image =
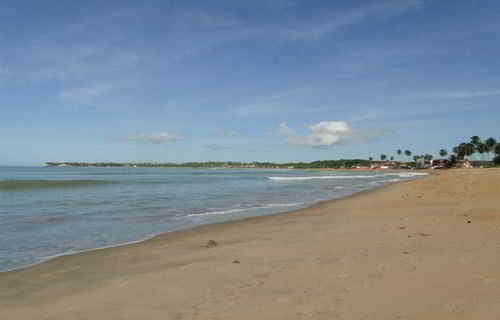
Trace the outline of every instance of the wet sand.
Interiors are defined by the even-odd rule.
[[[30,268],[0,274],[0,319],[320,319],[498,319],[500,315],[500,169],[472,169],[440,171],[428,178],[399,183],[339,200],[325,202],[310,208],[289,213],[201,227],[188,231],[169,233],[141,243],[60,257]],[[215,240],[217,246],[207,246],[208,240]]]

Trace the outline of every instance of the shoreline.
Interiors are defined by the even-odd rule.
[[[275,319],[488,319],[497,317],[500,310],[500,262],[497,258],[500,223],[500,212],[498,208],[498,191],[490,187],[500,182],[500,169],[468,169],[440,171],[423,179],[403,181],[360,192],[343,198],[325,201],[304,209],[228,222],[201,226],[192,229],[162,234],[144,242],[60,257],[27,269],[1,273],[0,280],[4,287],[0,292],[0,317],[20,319],[77,319],[82,318],[133,319]],[[206,246],[209,240],[217,241],[218,246]]]
[[[305,207],[268,214],[238,218],[231,220],[198,225],[176,230],[159,232],[159,233],[149,235],[143,238],[122,243],[114,244],[106,246],[86,249],[58,254],[42,258],[41,260],[28,265],[27,265],[5,270],[0,270],[0,275],[7,273],[24,270],[64,257],[83,254],[94,251],[104,250],[129,246],[151,241],[158,237],[167,236],[174,233],[190,232],[194,232],[199,228],[207,227],[217,225],[236,223],[243,222],[257,218],[262,218],[301,212],[302,211],[306,211],[320,205],[342,200],[376,191],[378,189],[385,188],[393,185],[412,181],[418,179],[424,179],[430,177],[433,173],[425,170],[426,175],[418,175],[411,179],[407,180],[402,180],[395,182],[388,182],[383,185],[373,186],[366,190],[359,191],[348,195],[330,199],[316,201],[306,205]],[[409,170],[394,170],[380,169],[380,171],[403,172],[413,172]],[[323,170],[327,171],[336,169],[309,169],[312,170]]]

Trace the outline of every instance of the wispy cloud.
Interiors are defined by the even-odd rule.
[[[165,131],[157,133],[149,134],[147,134],[143,133],[130,136],[129,140],[135,141],[146,142],[156,144],[161,144],[173,142],[178,140],[182,138],[180,135],[173,133]]]
[[[418,98],[431,99],[461,99],[481,97],[494,96],[500,96],[500,90],[461,90],[459,91],[453,91],[433,93],[428,94],[424,94],[417,96]]]
[[[289,29],[284,33],[292,39],[318,39],[340,28],[361,23],[372,18],[387,18],[400,15],[408,11],[420,9],[424,7],[426,2],[422,0],[394,0],[392,1],[388,1],[378,2],[373,5],[360,7],[346,12],[332,14],[323,20],[318,22],[303,25],[295,29]]]
[[[95,98],[108,94],[116,88],[115,86],[108,84],[96,84],[96,85],[66,89],[60,93],[60,97],[62,100],[70,102],[83,103],[89,102]]]
[[[278,90],[275,92],[265,95],[258,96],[248,100],[248,102],[240,104],[232,108],[232,112],[236,115],[241,117],[264,116],[273,115],[283,113],[314,113],[332,110],[332,107],[326,106],[321,106],[309,105],[306,107],[300,102],[306,97],[314,95],[314,90],[308,87],[303,87],[301,88],[291,88],[287,90]]]
[[[241,133],[238,131],[233,130],[229,130],[227,131],[223,131],[222,134],[223,136],[228,137],[236,137],[241,136]]]
[[[203,146],[204,148],[212,151],[223,152],[246,152],[251,153],[266,152],[270,152],[273,150],[266,147],[260,146],[243,145],[225,144],[220,144],[215,143],[211,144],[207,144]]]
[[[277,131],[278,135],[283,136],[294,136],[296,135],[294,130],[290,128],[286,122],[282,122],[278,127]]]
[[[110,81],[118,79],[134,78],[141,69],[159,63],[165,68],[198,56],[214,48],[250,37],[261,39],[271,37],[292,40],[317,39],[339,28],[360,23],[370,18],[394,16],[423,6],[424,0],[392,0],[341,12],[332,10],[323,14],[323,18],[313,20],[294,18],[289,25],[272,19],[254,20],[246,19],[230,10],[203,10],[187,6],[174,6],[173,10],[166,12],[167,17],[161,22],[168,35],[162,45],[158,45],[157,51],[135,45],[132,34],[127,33],[128,26],[133,25],[142,17],[151,15],[152,9],[146,6],[137,6],[119,11],[83,18],[64,28],[54,29],[24,44],[21,49],[7,50],[7,55],[15,56],[8,75],[21,82],[33,82],[40,83],[49,80],[63,81],[63,91],[71,91],[75,85],[73,81]],[[288,0],[258,2],[263,6],[275,10],[281,10],[295,6],[296,2]],[[251,105],[240,109],[242,113],[251,112],[255,107]],[[61,91],[60,96],[68,95]],[[79,38],[78,42],[72,41]]]
[[[379,117],[379,113],[375,111],[371,110],[361,114],[359,114],[356,116],[352,118],[352,122],[359,122],[368,121],[372,121],[378,118]]]

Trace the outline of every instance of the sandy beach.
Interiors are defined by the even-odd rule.
[[[277,215],[202,227],[187,231],[168,233],[142,243],[60,257],[27,269],[0,273],[0,319],[271,319],[499,319],[500,312],[500,169],[457,170],[438,171],[427,178],[395,184],[339,200],[322,203],[308,209]],[[217,245],[206,245],[212,239]]]

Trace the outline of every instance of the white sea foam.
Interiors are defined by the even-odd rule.
[[[329,179],[373,179],[393,176],[397,176],[401,178],[411,178],[419,176],[425,176],[429,173],[415,172],[394,172],[390,173],[383,174],[365,175],[329,175],[307,176],[272,176],[266,177],[271,180],[282,181],[314,180]]]
[[[303,205],[305,204],[304,202],[301,202],[297,203],[284,203],[268,204],[262,207],[254,207],[257,208],[264,208],[281,207],[291,207]]]
[[[404,172],[395,174],[402,178],[410,178],[420,176],[427,176],[428,174],[429,173],[417,172]]]
[[[218,215],[223,215],[233,213],[241,212],[246,210],[248,209],[228,209],[230,210],[218,211],[211,211],[199,213],[195,213],[187,215],[187,217],[197,217],[201,216]]]
[[[288,177],[282,176],[283,177],[275,176],[266,177],[271,180],[283,181],[304,180],[326,179],[368,179],[377,177],[375,176],[353,175],[351,176],[341,176],[343,175],[337,176],[326,175],[322,176],[300,176]]]
[[[244,208],[231,209],[218,211],[211,211],[199,213],[195,213],[187,215],[186,217],[196,217],[216,215],[223,215],[241,212],[248,211],[263,209],[277,208],[284,207],[296,207],[301,206],[307,204],[304,202],[300,202],[298,203],[275,203],[267,204],[263,206],[260,206]]]

